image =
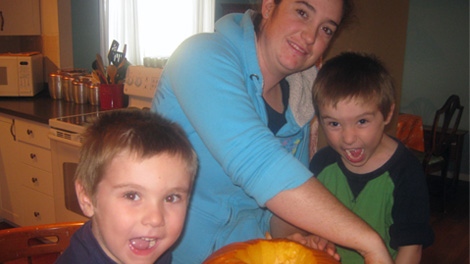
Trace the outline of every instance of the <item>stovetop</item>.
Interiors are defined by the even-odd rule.
[[[106,111],[99,111],[95,112],[86,114],[70,116],[61,117],[49,120],[49,125],[51,128],[63,130],[75,133],[80,133],[84,132],[85,128],[93,122],[97,118]],[[107,111],[113,111],[112,109]]]

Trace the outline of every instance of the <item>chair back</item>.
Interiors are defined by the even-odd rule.
[[[459,96],[455,95],[451,95],[446,101],[442,107],[436,111],[432,127],[432,139],[430,151],[426,154],[424,162],[427,163],[432,156],[441,156],[449,154],[451,138],[455,136],[458,129],[463,111],[464,107],[460,104],[460,100]]]
[[[54,259],[68,247],[72,234],[84,224],[83,222],[67,222],[65,223],[61,223],[31,226],[19,227],[0,230],[0,263],[13,260],[27,258],[31,264],[31,257],[37,257],[48,254],[57,253]]]

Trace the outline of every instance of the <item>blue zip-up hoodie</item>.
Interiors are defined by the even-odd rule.
[[[290,86],[289,107],[286,112],[287,123],[274,136],[267,126],[267,114],[262,96],[263,78],[258,63],[255,44],[256,38],[251,17],[252,12],[248,11],[244,14],[232,14],[224,17],[217,22],[215,33],[206,33],[195,35],[181,44],[168,61],[160,80],[151,109],[181,125],[186,132],[198,155],[200,165],[193,192],[184,233],[173,254],[174,263],[200,263],[215,250],[229,243],[262,237],[269,231],[269,222],[271,214],[265,207],[265,203],[274,196],[282,191],[300,186],[312,176],[308,168],[309,122],[314,115],[311,100],[311,87],[317,71],[314,67],[303,72],[292,75],[287,78]]]

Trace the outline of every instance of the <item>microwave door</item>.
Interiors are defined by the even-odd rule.
[[[0,96],[19,96],[18,77],[18,71],[17,60],[15,57],[11,57],[5,56],[7,57],[0,57]]]

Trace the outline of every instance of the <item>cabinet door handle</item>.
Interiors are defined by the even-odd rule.
[[[0,21],[1,19],[0,24],[0,31],[3,31],[4,29],[4,19],[2,11],[0,11]]]
[[[28,130],[26,131],[28,135],[32,135],[33,133],[34,132],[30,129],[26,129]]]
[[[32,153],[30,153],[30,157],[31,159],[35,159],[36,158],[36,154]]]
[[[15,121],[16,120],[12,119],[12,123],[10,127],[10,133],[15,141],[16,141],[16,134],[15,125]]]
[[[40,215],[40,213],[36,211],[35,210],[34,215],[35,217],[39,217]]]
[[[38,182],[38,178],[34,177],[30,180],[32,180],[32,183],[37,183]]]

